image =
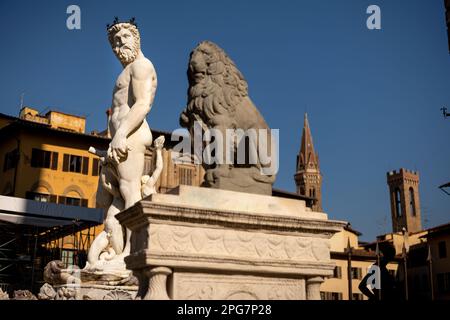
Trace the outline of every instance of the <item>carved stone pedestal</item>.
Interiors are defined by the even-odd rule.
[[[41,300],[134,300],[136,297],[138,286],[116,286],[92,284],[85,284],[74,284],[52,285],[46,284],[41,287],[38,297]]]
[[[138,298],[149,299],[320,299],[320,284],[324,278],[333,275],[334,264],[330,259],[329,238],[344,226],[344,222],[328,220],[326,214],[312,211],[305,207],[304,201],[277,197],[187,186],[181,186],[166,194],[156,194],[139,202],[134,206],[116,215],[122,225],[132,230],[131,253],[125,260],[128,269],[133,270],[139,281]]]

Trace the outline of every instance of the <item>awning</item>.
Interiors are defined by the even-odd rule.
[[[49,228],[58,226],[69,225],[73,223],[73,221],[67,220],[60,220],[48,218],[31,217],[15,214],[0,213],[0,221],[5,222],[22,225],[27,225],[41,227]]]
[[[41,226],[55,226],[71,224],[76,221],[85,222],[102,223],[103,219],[103,209],[98,209],[81,207],[35,201],[20,198],[4,196],[0,196],[0,220],[11,223]]]

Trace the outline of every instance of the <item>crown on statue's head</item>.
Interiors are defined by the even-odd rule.
[[[135,21],[135,17],[132,17],[130,20],[126,21],[119,21],[119,19],[116,15],[112,24],[107,24],[107,30],[108,30],[114,26],[114,25],[124,23],[128,23],[133,25],[137,27],[137,25]]]

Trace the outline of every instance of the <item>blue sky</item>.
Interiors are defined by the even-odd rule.
[[[141,31],[143,53],[156,65],[159,84],[153,108],[147,119],[152,128],[170,131],[178,127],[178,117],[185,105],[187,85],[186,70],[190,51],[202,40],[210,40],[220,45],[233,59],[248,81],[250,95],[271,127],[280,129],[280,168],[275,187],[294,191],[295,160],[299,149],[304,112],[308,111],[315,147],[319,154],[323,176],[323,207],[332,219],[349,220],[355,228],[364,233],[362,240],[371,240],[377,235],[391,230],[388,188],[386,184],[386,172],[402,167],[420,171],[420,190],[422,214],[426,228],[450,221],[450,198],[436,187],[450,180],[450,119],[444,120],[439,109],[445,105],[450,106],[450,57],[447,45],[443,0],[392,0],[294,1],[290,0],[266,1],[25,1],[1,0],[0,5],[2,44],[0,52],[1,77],[0,112],[15,115],[19,113],[21,93],[25,93],[24,103],[43,111],[48,108],[87,116],[87,130],[102,129],[106,126],[105,110],[109,107],[114,81],[122,68],[109,47],[105,27],[116,15],[125,20],[135,16]],[[81,30],[67,30],[66,25],[66,7],[75,3],[81,7]],[[368,30],[366,26],[366,8],[374,3],[381,8],[381,30]]]

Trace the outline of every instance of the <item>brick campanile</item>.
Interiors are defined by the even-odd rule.
[[[294,177],[297,187],[297,192],[298,194],[310,197],[317,199],[316,200],[313,206],[313,211],[322,211],[322,197],[321,193],[322,177],[320,172],[319,159],[318,154],[315,152],[311,133],[307,116],[305,112],[304,121],[304,125],[302,134],[300,151],[297,157],[297,164],[296,173]]]

